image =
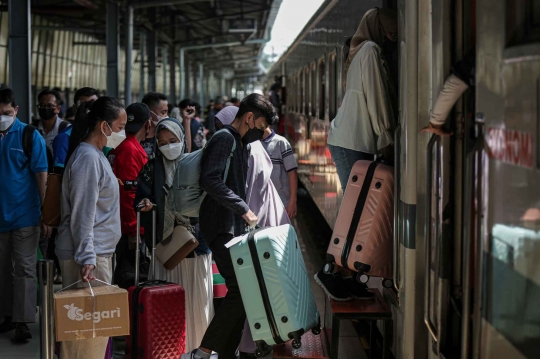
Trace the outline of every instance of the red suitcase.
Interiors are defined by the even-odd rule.
[[[137,358],[154,359],[178,359],[185,351],[186,332],[185,311],[185,296],[184,289],[179,285],[162,281],[153,280],[138,284],[139,275],[137,262],[136,267],[135,281],[136,285],[128,289],[131,318],[131,335],[126,338],[126,358],[133,359]],[[154,249],[155,245],[155,232],[153,234],[152,267],[155,263]],[[140,239],[139,227],[140,219],[140,213],[137,208],[137,223],[138,231],[137,235]],[[138,262],[140,248],[137,242],[136,253]],[[153,219],[155,231],[155,207],[154,205]],[[155,266],[150,273],[155,274]]]
[[[384,287],[392,287],[392,261],[393,231],[394,175],[393,168],[382,163],[362,160],[356,162],[352,168],[331,239],[327,252],[327,263],[325,267],[325,272],[332,272],[334,264],[358,272],[357,277],[358,282],[366,283],[370,276],[382,277]]]

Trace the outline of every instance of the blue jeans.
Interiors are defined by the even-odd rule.
[[[329,149],[333,160],[335,164],[339,179],[344,193],[345,191],[349,176],[353,166],[356,161],[361,160],[366,160],[375,161],[375,155],[363,152],[352,150],[337,146],[327,144]]]

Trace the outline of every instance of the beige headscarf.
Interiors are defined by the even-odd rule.
[[[371,41],[375,42],[377,45],[382,46],[387,34],[391,32],[397,26],[397,13],[393,10],[385,8],[381,9],[375,8],[367,11],[364,15],[355,34],[351,40],[349,53],[344,65],[343,76],[343,88],[346,89],[346,81],[347,73],[351,63],[355,56],[366,42]]]

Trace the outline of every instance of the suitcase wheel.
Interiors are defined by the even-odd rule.
[[[320,325],[316,326],[318,327],[312,328],[312,330],[311,330],[314,335],[319,335],[321,333],[321,329]]]
[[[358,273],[356,277],[356,280],[360,283],[366,284],[368,282],[369,278],[369,276],[367,274],[363,273]]]
[[[334,269],[334,265],[332,263],[328,263],[324,265],[323,271],[325,274],[329,274],[333,273]]]
[[[389,279],[383,279],[382,283],[383,285],[383,287],[388,288],[392,288],[393,286],[393,280]]]
[[[301,348],[302,345],[300,340],[294,339],[292,342],[292,347],[295,349],[297,349]]]
[[[257,348],[255,352],[255,356],[258,358],[263,356],[263,351],[261,349]]]

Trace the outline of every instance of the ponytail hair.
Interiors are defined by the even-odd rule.
[[[65,163],[67,164],[72,154],[82,141],[83,141],[87,138],[89,134],[96,130],[98,125],[103,121],[106,121],[110,126],[114,120],[118,118],[123,107],[120,101],[112,97],[103,96],[94,101],[85,102],[81,103],[77,110],[75,117],[72,131],[70,136],[68,152]]]

